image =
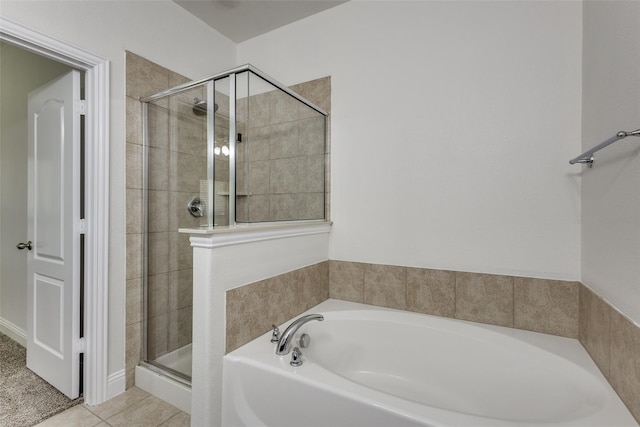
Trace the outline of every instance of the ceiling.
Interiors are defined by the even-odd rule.
[[[179,5],[236,43],[252,38],[346,2],[348,0],[173,0]]]

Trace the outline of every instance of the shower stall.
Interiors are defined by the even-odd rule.
[[[285,221],[325,221],[327,214],[327,112],[249,64],[201,80],[188,83],[142,99],[144,135],[144,210],[145,226],[143,298],[144,306],[143,365],[186,384],[191,381],[192,293],[193,261],[188,232],[178,230],[202,229],[212,232]]]

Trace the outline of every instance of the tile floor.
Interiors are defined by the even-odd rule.
[[[115,427],[123,426],[130,427],[186,427],[190,426],[190,415],[183,412],[169,404],[136,387],[134,387],[104,403],[94,406],[90,406],[83,404],[77,405],[63,412],[40,423],[35,427],[106,427],[110,426]]]

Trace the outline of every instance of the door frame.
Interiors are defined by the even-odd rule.
[[[107,400],[108,378],[108,276],[109,230],[109,61],[105,59],[2,17],[0,17],[0,40],[10,43],[26,50],[70,66],[85,72],[85,97],[86,105],[85,128],[85,218],[86,224],[84,258],[84,334],[85,342],[83,366],[83,391],[85,404],[94,405]]]

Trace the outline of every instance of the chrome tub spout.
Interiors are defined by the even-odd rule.
[[[292,322],[286,329],[280,338],[277,344],[276,349],[276,355],[285,355],[289,353],[291,349],[291,345],[294,336],[298,329],[305,324],[310,321],[316,320],[320,321],[325,320],[323,316],[319,314],[310,314],[301,317]]]

